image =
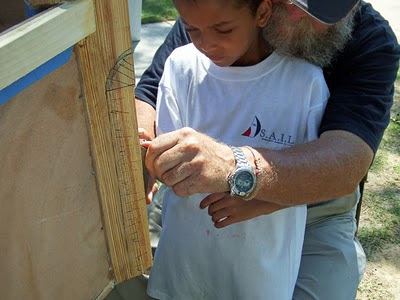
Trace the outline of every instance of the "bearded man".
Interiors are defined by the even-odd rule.
[[[273,14],[264,32],[265,41],[278,53],[303,58],[323,68],[324,73],[331,95],[319,131],[319,139],[306,144],[280,150],[257,149],[261,156],[262,164],[270,167],[263,169],[263,194],[269,198],[260,200],[271,203],[271,212],[275,211],[274,205],[286,206],[308,204],[308,215],[300,271],[293,299],[355,299],[358,285],[365,270],[365,254],[355,235],[357,225],[355,218],[356,208],[360,196],[359,185],[371,164],[390,119],[390,109],[393,102],[394,84],[399,66],[400,48],[389,25],[370,4],[356,0],[273,0]],[[170,137],[169,145],[160,145],[170,153],[162,152],[153,162],[146,161],[155,176],[163,180],[177,192],[188,194],[205,192],[210,193],[220,192],[205,189],[214,178],[208,178],[202,171],[212,169],[212,151],[215,141],[200,134],[188,136],[176,131]],[[136,89],[136,102],[139,127],[144,128],[146,132],[143,137],[150,139],[154,137],[155,105],[158,85],[165,61],[173,49],[191,42],[182,22],[178,19],[162,46],[158,49],[151,65],[143,75]],[[254,217],[254,210],[250,213],[231,206],[228,198],[223,205],[211,194],[203,204],[203,208],[207,207],[212,221],[218,229]],[[151,200],[153,190],[148,189],[147,200]],[[153,210],[150,216],[159,215],[159,211]],[[200,151],[200,147],[209,147],[209,151]],[[182,172],[182,167],[187,166],[186,172]],[[255,213],[269,213],[265,210]],[[204,156],[199,160],[199,152]]]

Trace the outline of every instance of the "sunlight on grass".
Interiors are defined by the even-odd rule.
[[[386,243],[395,242],[395,237],[391,234],[389,229],[386,226],[382,228],[371,227],[367,228],[362,228],[358,233],[358,237],[363,246],[365,252],[367,257],[371,258],[378,251],[382,250],[382,248]]]
[[[364,221],[361,221],[361,225],[357,236],[362,244],[368,258],[370,259],[384,248],[386,244],[393,243],[400,244],[400,238],[398,228],[400,221],[400,207],[398,200],[400,194],[398,190],[390,189],[366,195],[370,200],[365,204],[364,210],[369,216],[370,221],[362,227]]]
[[[170,20],[176,20],[178,14],[171,0],[143,0],[142,7],[142,24],[150,23],[159,22]]]

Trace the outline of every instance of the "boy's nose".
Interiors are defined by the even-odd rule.
[[[209,53],[209,52],[214,50],[216,48],[216,44],[212,38],[208,36],[204,36],[204,34],[201,38],[200,45],[201,50],[205,53]]]

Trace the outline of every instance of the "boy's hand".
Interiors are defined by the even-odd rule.
[[[138,132],[141,145],[142,145],[142,147],[144,142],[147,146],[144,146],[146,149],[148,146],[147,141],[149,143],[151,143],[152,138],[150,134],[143,128],[138,128]]]
[[[208,212],[216,228],[221,228],[240,222],[248,220],[263,215],[269,214],[287,207],[281,206],[276,204],[255,199],[249,201],[245,201],[237,197],[233,197],[228,193],[215,193],[209,195],[201,201],[200,206],[201,209],[208,207]]]
[[[145,185],[145,189],[146,203],[149,204],[152,202],[152,199],[156,192],[157,192],[159,187],[154,177],[151,177],[148,173],[146,167],[144,163],[144,159],[146,154],[146,150],[150,144],[152,139],[150,134],[144,129],[142,128],[138,128],[138,131],[140,140],[140,144],[142,148],[143,173],[144,181]]]
[[[157,192],[159,188],[159,186],[155,179],[153,177],[149,176],[148,178],[146,191],[146,204],[151,204],[152,200],[154,196]]]

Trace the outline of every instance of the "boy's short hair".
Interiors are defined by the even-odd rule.
[[[256,13],[258,8],[260,4],[263,0],[233,0],[241,7],[245,6],[243,5],[248,5],[252,13],[254,14]]]

